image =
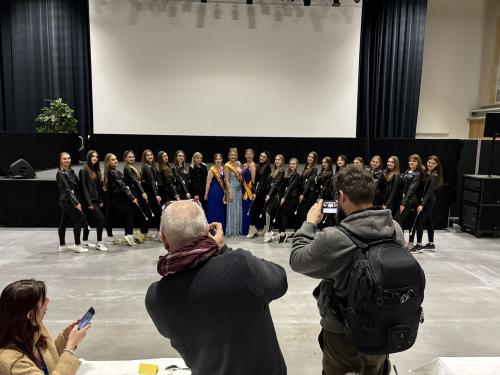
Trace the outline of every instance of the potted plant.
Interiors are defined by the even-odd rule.
[[[37,133],[76,133],[77,130],[76,126],[78,122],[73,116],[74,110],[60,98],[53,100],[46,100],[50,105],[43,107],[40,114],[36,117],[35,121],[41,124],[35,128]]]

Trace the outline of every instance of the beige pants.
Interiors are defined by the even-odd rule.
[[[384,366],[387,356],[383,355],[368,355],[358,351],[354,344],[343,334],[334,333],[322,330],[319,339],[323,346],[323,358],[322,362],[323,366],[323,375],[342,375],[349,374],[372,375],[388,375],[390,372],[390,364],[387,359],[387,367]]]

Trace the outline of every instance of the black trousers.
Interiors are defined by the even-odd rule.
[[[297,208],[298,201],[298,197],[292,197],[287,199],[286,199],[284,203],[282,204],[278,215],[279,225],[279,233],[285,232],[285,231],[290,223],[292,223],[292,226],[295,230],[296,224],[296,217],[295,212]]]
[[[156,213],[151,206],[156,204],[152,199],[156,200],[156,197],[151,198],[148,194],[148,202],[140,196],[136,199],[138,199],[139,207],[134,207],[134,220],[135,226],[140,228],[140,232],[144,234],[148,233],[149,229],[149,222],[152,221],[152,212],[156,219]],[[148,220],[145,219],[148,218]]]
[[[305,196],[303,200],[300,204],[298,210],[297,219],[298,217],[298,223],[297,221],[298,228],[300,228],[302,224],[307,218],[307,214],[312,206],[312,205],[316,203],[316,195],[314,191],[311,191],[310,193]]]
[[[434,242],[434,225],[433,220],[432,213],[435,203],[435,198],[432,198],[426,206],[422,210],[418,216],[416,220],[417,243],[422,243],[424,227],[424,224],[427,229],[428,237],[428,242]]]
[[[106,228],[109,234],[112,229],[114,220],[119,217],[123,220],[124,224],[125,235],[133,235],[134,216],[134,212],[133,203],[126,197],[122,195],[114,195],[114,194],[109,197],[109,204],[107,212],[106,221]]]
[[[416,206],[411,205],[413,206],[405,206],[405,208],[402,213],[399,210],[394,218],[395,221],[399,223],[404,233],[404,229],[405,225],[410,228],[410,231],[409,242],[413,242],[414,240],[415,231],[412,232],[411,229],[413,226],[414,221],[416,213]]]
[[[250,225],[254,225],[257,229],[261,229],[264,227],[265,219],[265,213],[263,210],[265,205],[265,201],[266,193],[260,193],[255,195],[256,197],[253,202],[251,210],[251,216]],[[259,216],[262,214],[261,218]]]
[[[103,230],[105,223],[105,217],[101,209],[98,205],[98,203],[94,203],[92,209],[87,207],[85,211],[86,211],[86,215],[88,223],[96,228],[97,237],[97,241],[102,241],[102,236]],[[90,232],[86,225],[84,226],[83,235],[83,240],[87,242],[89,235]]]
[[[146,223],[147,227],[152,228],[159,228],[160,221],[162,209],[161,208],[161,203],[158,203],[156,196],[151,189],[144,188],[148,198],[148,203],[144,202],[144,206],[143,210],[149,218],[148,222]],[[141,198],[139,201],[143,201]],[[142,233],[146,233],[144,232],[141,230]]]
[[[65,245],[65,241],[66,227],[71,223],[73,227],[74,239],[76,245],[80,245],[80,237],[81,229],[83,225],[83,218],[82,214],[71,202],[67,201],[59,201],[60,213],[60,220],[58,228],[59,242],[61,246]]]

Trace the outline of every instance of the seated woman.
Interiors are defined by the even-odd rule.
[[[0,374],[19,375],[75,375],[80,365],[79,359],[74,356],[74,351],[78,345],[85,337],[90,325],[78,330],[77,320],[63,330],[54,341],[43,322],[49,300],[46,295],[46,287],[43,281],[29,280],[19,280],[5,287],[0,297],[0,365]]]

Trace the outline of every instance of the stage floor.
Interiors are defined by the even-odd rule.
[[[145,309],[144,302],[145,292],[150,283],[159,279],[156,269],[157,258],[163,251],[159,242],[150,242],[133,248],[117,246],[105,254],[91,250],[88,254],[57,253],[57,233],[55,229],[16,229],[0,228],[0,289],[12,281],[24,278],[35,278],[47,281],[51,301],[45,320],[50,330],[55,334],[72,320],[77,319],[92,305],[97,311],[92,329],[77,351],[77,355],[88,360],[125,360],[143,358],[178,357],[169,342],[158,334]],[[411,350],[391,356],[401,375],[421,366],[439,356],[498,356],[500,345],[500,246],[499,239],[477,238],[451,229],[436,232],[437,253],[416,254],[427,275],[427,286],[424,304],[425,322],[420,329],[417,342]],[[255,255],[278,263],[287,269],[289,289],[285,296],[270,304],[279,340],[290,375],[321,374],[321,353],[317,343],[317,336],[320,329],[317,308],[311,293],[318,281],[295,273],[289,268],[288,261],[291,244],[264,244],[261,237],[251,241],[242,237],[226,241],[233,248],[241,247],[252,251]]]

